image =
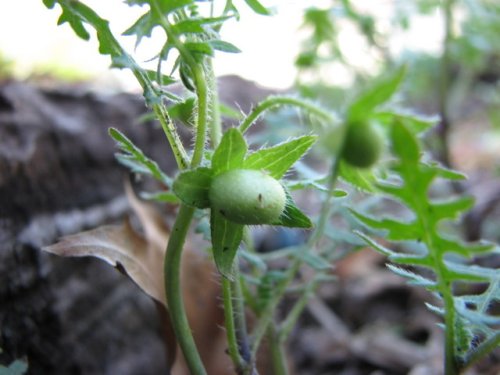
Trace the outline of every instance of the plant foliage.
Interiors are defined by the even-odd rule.
[[[457,369],[470,365],[472,360],[476,360],[480,353],[485,354],[494,346],[500,344],[500,334],[496,328],[500,322],[499,318],[490,313],[489,307],[499,302],[498,286],[500,275],[500,270],[475,265],[470,261],[480,256],[484,256],[495,251],[495,247],[489,244],[466,244],[446,233],[441,226],[443,222],[457,219],[473,205],[472,199],[462,197],[443,200],[432,198],[430,190],[436,179],[455,180],[465,178],[462,174],[444,168],[437,164],[422,161],[422,152],[417,138],[404,124],[396,122],[392,125],[391,136],[391,145],[396,158],[391,169],[392,173],[388,177],[377,182],[376,187],[381,192],[401,203],[411,211],[412,218],[408,220],[389,218],[377,218],[352,210],[355,217],[371,229],[384,232],[387,240],[401,243],[414,242],[420,246],[406,247],[404,253],[391,250],[360,232],[357,233],[372,247],[388,257],[395,265],[389,265],[390,269],[399,275],[409,279],[412,284],[424,287],[433,293],[441,302],[439,307],[431,305],[432,309],[444,317],[447,346],[447,356],[450,361],[450,367]],[[473,285],[481,282],[487,286],[483,293],[473,294],[473,288],[469,287],[470,292],[460,296],[454,292],[458,285]],[[431,271],[431,275],[426,272],[422,274],[423,269]]]

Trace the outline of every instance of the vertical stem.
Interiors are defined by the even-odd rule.
[[[167,303],[171,316],[173,328],[191,374],[196,375],[207,375],[195,344],[188,322],[181,291],[180,279],[181,259],[182,251],[186,237],[195,209],[182,204],[173,227],[171,235],[168,244],[164,263],[165,285]]]
[[[440,63],[439,101],[439,109],[441,120],[438,129],[438,133],[440,141],[439,159],[447,166],[450,167],[448,136],[449,131],[451,127],[448,110],[448,98],[450,82],[450,72],[451,68],[450,53],[450,43],[452,39],[453,11],[454,0],[443,0],[443,10],[445,33],[443,43],[443,50]]]
[[[268,341],[270,346],[273,370],[273,375],[288,375],[288,370],[286,362],[286,356],[283,347],[283,343],[280,339],[279,335],[276,331],[274,327],[270,326],[268,330]]]
[[[451,294],[452,293],[448,293],[443,296],[444,300],[445,320],[445,375],[459,375],[459,368],[457,358],[455,354],[455,308],[453,298]],[[451,285],[446,285],[445,288],[451,289]]]
[[[210,93],[209,98],[209,109],[210,113],[209,126],[209,132],[212,145],[212,148],[215,149],[219,143],[222,136],[222,132],[221,115],[219,105],[219,97],[218,93],[217,80],[215,76],[212,59],[211,58],[207,64],[206,75],[207,84]]]
[[[224,306],[224,317],[226,333],[228,344],[228,350],[229,354],[238,374],[242,372],[243,366],[244,368],[243,360],[240,355],[238,342],[235,325],[232,298],[231,281],[223,276],[222,279],[223,302]]]
[[[248,339],[248,334],[245,316],[245,309],[243,292],[241,283],[243,282],[241,276],[233,283],[232,287],[233,287],[232,291],[235,302],[235,322],[237,329],[237,335],[239,346],[240,353],[242,357],[247,363],[251,363],[253,359],[251,357]]]
[[[197,126],[194,150],[191,162],[191,167],[199,166],[202,160],[205,148],[207,128],[208,118],[208,95],[207,84],[206,84],[204,71],[200,65],[191,67],[194,77],[196,88],[196,92],[198,99],[198,111]]]

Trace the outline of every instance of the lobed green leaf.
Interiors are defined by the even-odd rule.
[[[271,225],[276,225],[288,227],[303,228],[311,228],[313,225],[311,221],[296,205],[288,191],[285,190],[287,198],[284,211],[276,222]]]
[[[233,279],[233,266],[237,251],[242,239],[244,226],[227,220],[218,212],[215,210],[211,210],[210,222],[211,236],[214,260],[217,268],[221,275],[231,280]]]
[[[179,199],[187,205],[196,207],[201,209],[210,207],[209,192],[212,180],[213,173],[211,169],[204,167],[198,167],[198,168],[181,172],[174,182],[173,185],[173,190]]]
[[[132,172],[151,176],[165,185],[170,187],[172,184],[172,180],[163,172],[155,161],[147,157],[131,140],[118,130],[114,128],[109,128],[109,135],[116,141],[118,146],[123,152],[116,154],[117,160],[129,168]]]
[[[390,75],[378,80],[373,86],[366,90],[360,95],[356,99],[350,106],[347,112],[347,118],[348,122],[358,122],[363,121],[370,116],[374,109],[388,101],[394,94],[403,80],[407,69],[403,66]]]
[[[271,15],[271,12],[257,0],[245,0],[246,4],[256,13],[262,15]]]
[[[354,167],[340,159],[339,164],[339,170],[338,168],[339,177],[345,182],[362,191],[369,192],[376,192],[377,190],[376,183],[377,181],[371,169],[363,169]]]
[[[248,149],[248,147],[244,138],[240,131],[236,128],[230,128],[223,136],[219,145],[215,151],[212,158],[212,167],[215,176],[232,169],[243,168],[248,168],[242,164]]]
[[[264,170],[269,173],[270,176],[276,179],[282,178],[289,168],[307,152],[317,139],[315,136],[302,136],[277,145],[273,147],[261,149],[249,155],[245,160],[242,166],[247,169],[257,169]]]

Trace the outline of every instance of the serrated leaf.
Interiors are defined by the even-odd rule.
[[[232,44],[228,42],[220,40],[211,40],[207,43],[209,43],[213,49],[224,52],[229,53],[241,53],[241,50]]]
[[[154,28],[157,24],[153,15],[151,11],[148,11],[138,18],[136,22],[121,34],[127,36],[135,35],[136,39],[135,48],[139,45],[143,37],[151,37],[152,32]]]
[[[326,180],[323,178],[315,180],[311,179],[305,179],[293,181],[286,181],[286,186],[288,190],[292,191],[297,190],[310,189],[314,189],[321,192],[328,192],[328,188],[322,184]],[[333,196],[342,196],[341,189],[337,189],[333,192]]]
[[[231,119],[237,120],[241,120],[243,117],[242,113],[231,107],[222,103],[219,104],[219,109],[222,116]]]
[[[297,252],[297,256],[301,259],[308,265],[312,268],[318,271],[323,271],[328,270],[333,268],[332,264],[328,261],[320,256],[310,252],[302,252]]]
[[[311,221],[296,205],[288,191],[286,191],[286,198],[287,198],[284,211],[276,222],[271,225],[276,225],[294,228],[310,228],[313,226]]]
[[[339,169],[339,177],[344,181],[356,188],[362,191],[369,192],[373,192],[377,191],[376,186],[376,179],[371,169],[362,169],[354,167],[342,160],[340,160]]]
[[[172,105],[167,108],[168,112],[172,119],[176,119],[181,121],[186,125],[190,126],[193,125],[192,123],[196,106],[196,98],[193,96],[187,98],[183,101]]]
[[[397,253],[373,240],[373,239],[368,236],[362,232],[355,229],[354,233],[364,241],[367,245],[371,247],[375,250],[386,256],[391,256]]]
[[[221,275],[233,281],[233,264],[239,246],[242,240],[244,225],[239,224],[226,220],[220,213],[215,210],[211,210],[210,220],[211,236],[214,260],[217,268]]]
[[[215,175],[234,169],[243,168],[243,161],[248,149],[246,141],[240,131],[236,128],[232,128],[227,131],[224,134],[219,145],[215,151],[212,158],[212,168]]]
[[[163,0],[158,2],[162,11],[162,13],[167,14],[173,12],[173,11],[178,9],[189,5],[193,3],[193,0]],[[145,1],[139,0],[142,3],[150,3],[150,0]]]
[[[453,275],[455,279],[469,280],[474,281],[486,281],[495,278],[500,276],[500,271],[490,268],[473,265],[460,264],[456,262],[448,261],[444,261],[445,264],[448,270],[453,272]]]
[[[210,207],[209,195],[209,191],[211,184],[213,173],[211,169],[204,167],[200,167],[193,170],[182,171],[173,184],[173,190],[179,199],[187,205],[196,207],[201,209]]]
[[[401,110],[384,110],[380,111],[377,111],[373,116],[378,122],[392,127],[394,123],[399,122],[408,128],[412,133],[417,134],[423,133],[433,127],[439,120],[439,116],[423,116],[423,115],[410,112],[406,112]]]
[[[420,275],[400,267],[395,266],[387,263],[387,267],[393,272],[402,277],[410,280],[409,283],[414,285],[421,286],[425,287],[432,290],[436,287],[436,282],[432,280],[425,278]]]
[[[474,206],[474,199],[471,197],[461,197],[461,198],[444,201],[433,201],[430,206],[434,220],[438,221],[445,218],[450,220],[457,219],[461,213],[468,210]]]
[[[205,32],[202,21],[199,19],[185,19],[187,20],[182,20],[174,25],[172,27],[172,32],[177,35],[183,34],[186,33],[201,33]]]
[[[403,66],[390,75],[383,77],[377,81],[369,88],[360,94],[350,106],[347,113],[347,118],[348,122],[359,122],[369,117],[370,115],[376,107],[382,105],[390,99],[396,91],[402,81],[407,69]]]
[[[316,141],[317,137],[313,136],[302,136],[277,145],[273,147],[261,149],[249,155],[245,160],[242,166],[247,169],[253,169],[264,170],[269,173],[270,176],[276,179],[280,179],[296,161],[300,159]]]
[[[44,4],[48,9],[52,9],[54,6],[56,2],[56,0],[42,0]]]
[[[84,4],[80,2],[71,2],[71,8],[78,14],[85,19],[85,21],[92,25],[96,29],[97,33],[97,37],[99,42],[99,52],[102,54],[106,54],[115,55],[121,53],[121,48],[117,48],[118,44],[116,40],[111,32],[109,28],[109,22],[101,17],[94,11],[90,8]]]
[[[156,162],[144,155],[144,153],[128,138],[118,130],[114,128],[110,128],[109,131],[110,136],[116,141],[118,146],[124,153],[116,155],[117,159],[123,164],[130,168],[133,172],[143,174],[150,175],[167,186],[171,186],[172,180],[164,173],[161,170]]]
[[[157,71],[145,69],[144,73],[151,81],[155,81],[162,86],[167,86],[177,82],[177,80],[171,76],[162,74],[159,75]]]
[[[271,15],[271,12],[257,0],[245,0],[246,4],[256,13],[262,15]]]
[[[211,46],[208,42],[187,42],[185,43],[184,44],[185,48],[191,53],[195,55],[198,54],[213,56],[214,52],[213,48]]]
[[[436,171],[438,176],[445,179],[452,180],[466,180],[468,176],[464,174],[464,173],[447,168],[435,162],[434,163],[428,164],[428,165]]]
[[[421,229],[416,221],[408,222],[404,222],[397,220],[388,218],[376,219],[362,214],[351,209],[351,213],[360,221],[369,227],[376,229],[388,231],[387,238],[389,240],[397,241],[408,240],[413,240],[421,235]]]
[[[67,22],[76,34],[81,38],[86,41],[90,39],[90,35],[84,26],[81,19],[73,14],[68,8],[63,7],[62,13],[58,20],[57,25],[61,25]]]
[[[391,132],[391,137],[392,147],[395,154],[397,156],[405,162],[410,163],[417,163],[420,158],[420,151],[419,147],[418,142],[415,135],[410,132],[402,123],[397,123],[392,126]]]

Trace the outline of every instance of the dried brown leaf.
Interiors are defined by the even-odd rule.
[[[76,234],[63,237],[58,243],[43,248],[45,251],[62,256],[71,256],[75,257],[92,256],[103,260],[115,267],[119,265],[124,269],[129,276],[143,291],[156,300],[165,304],[162,263],[164,254],[158,247],[149,245],[147,241],[132,228],[127,220],[122,226],[109,225]]]
[[[129,202],[143,229],[144,237],[133,228],[128,220],[121,226],[110,225],[64,237],[58,243],[44,248],[45,251],[62,256],[93,256],[101,259],[115,267],[119,266],[142,290],[158,302],[160,315],[165,324],[164,331],[170,365],[176,362],[171,372],[177,374],[189,374],[187,366],[181,357],[175,362],[175,339],[166,307],[163,266],[164,255],[169,235],[169,230],[160,214],[153,206],[138,199],[127,182],[125,189]],[[227,345],[224,332],[220,327],[223,323],[223,314],[220,303],[220,288],[214,264],[200,249],[207,245],[191,239],[185,244],[181,268],[181,279],[183,299],[186,307],[188,318],[195,340],[208,373],[225,375],[233,373],[231,363],[225,351]]]

